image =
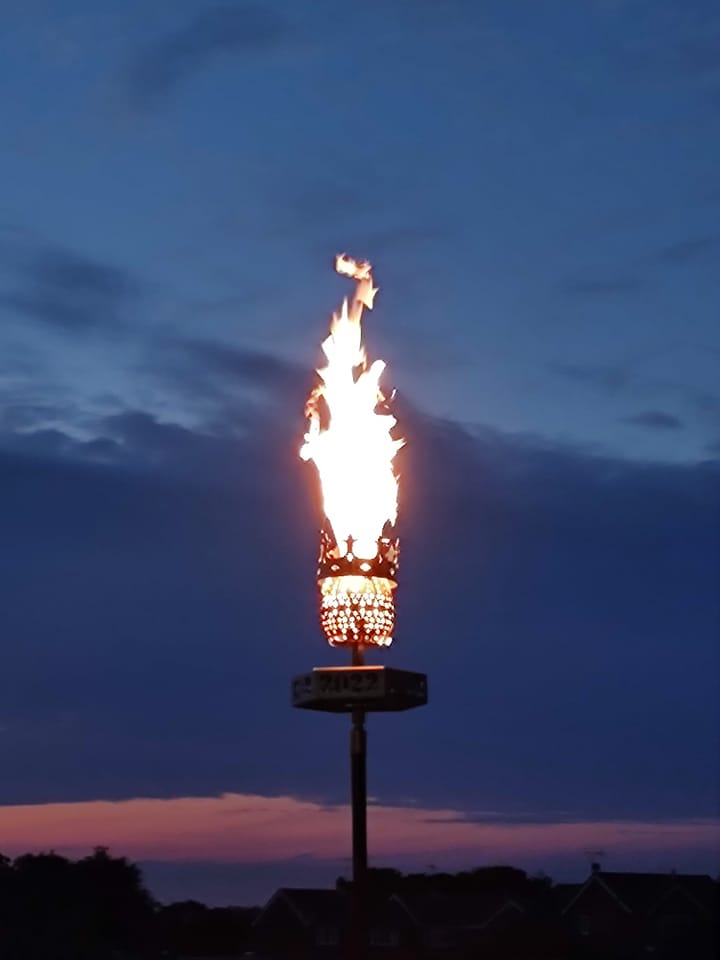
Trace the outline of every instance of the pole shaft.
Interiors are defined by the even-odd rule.
[[[368,944],[367,875],[368,864],[367,849],[367,800],[366,761],[367,747],[364,710],[353,710],[350,740],[351,768],[352,848],[353,863],[351,945],[351,954],[354,960],[366,960]],[[364,666],[364,651],[362,647],[353,647],[352,666]]]

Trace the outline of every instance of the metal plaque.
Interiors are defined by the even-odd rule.
[[[339,668],[335,667],[318,668],[294,678],[292,682],[292,703],[295,707],[333,712],[348,712],[359,709],[370,711],[398,711],[424,705],[427,701],[427,678],[425,674],[372,665],[368,666]]]

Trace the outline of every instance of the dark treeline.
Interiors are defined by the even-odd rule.
[[[3,857],[0,861],[0,954],[14,960],[33,960],[37,957],[59,958],[108,956],[113,949],[130,951],[143,947],[151,938],[155,907],[154,902],[144,887],[139,869],[124,859],[111,857],[104,849],[97,849],[93,855],[74,862],[53,853],[20,856],[13,861]]]
[[[162,906],[155,901],[144,886],[140,869],[125,858],[111,856],[105,848],[97,848],[92,855],[73,861],[54,853],[28,854],[12,860],[0,855],[0,957],[4,960],[102,960],[120,957],[215,956],[236,954],[246,940],[257,909],[214,908],[192,901]]]
[[[368,887],[371,898],[382,900],[393,894],[467,894],[486,893],[510,898],[521,897],[525,900],[546,901],[552,888],[552,879],[544,873],[531,877],[523,870],[509,866],[487,866],[451,874],[441,872],[405,874],[393,868],[371,868],[368,872]],[[335,882],[338,889],[350,889],[349,881],[341,877]]]
[[[369,930],[376,957],[473,958],[518,960],[638,958],[652,952],[665,960],[699,960],[716,956],[718,885],[706,876],[601,873],[597,864],[586,884],[556,885],[545,874],[533,877],[511,866],[489,866],[450,874],[438,872],[404,874],[394,869],[370,869],[368,877]],[[279,890],[262,911],[256,907],[213,908],[191,900],[162,905],[149,894],[138,866],[99,847],[90,855],[74,861],[54,853],[28,854],[13,860],[0,856],[0,960],[173,960],[204,957],[315,957],[321,945],[323,957],[343,956],[352,889],[349,880],[338,877],[335,890]],[[613,883],[632,907],[619,906]],[[569,914],[570,897],[586,896]],[[604,883],[607,897],[593,884]]]
[[[5,960],[98,960],[121,957],[237,956],[251,940],[251,926],[260,909],[256,907],[209,907],[192,899],[161,906],[145,888],[140,868],[125,858],[111,856],[106,848],[97,848],[92,855],[74,861],[54,853],[27,854],[12,860],[0,855],[0,956]],[[464,893],[485,892],[543,902],[552,887],[549,877],[530,878],[521,870],[510,867],[487,867],[459,873],[404,874],[394,869],[373,869],[369,871],[369,893],[374,902],[381,902],[394,893]],[[337,890],[349,892],[349,881],[338,877]]]
[[[257,907],[209,907],[199,902],[190,900],[173,903],[158,909],[157,918],[157,936],[156,940],[164,957],[220,957],[237,956],[250,946],[251,924],[260,911]]]

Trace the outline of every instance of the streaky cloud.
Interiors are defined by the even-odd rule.
[[[66,333],[78,334],[101,329],[106,331],[119,330],[125,325],[125,310],[136,302],[142,291],[142,284],[126,270],[65,248],[40,243],[21,255],[16,267],[19,282],[0,293],[0,304],[26,317]]]
[[[130,66],[127,77],[130,94],[134,103],[146,109],[155,106],[174,91],[179,85],[220,57],[231,55],[249,55],[268,50],[287,42],[292,34],[291,27],[278,11],[266,4],[253,2],[210,4],[183,26],[142,51]]]
[[[660,410],[646,410],[624,418],[624,422],[636,426],[654,430],[669,431],[682,429],[684,425],[683,421],[678,417],[673,414]]]

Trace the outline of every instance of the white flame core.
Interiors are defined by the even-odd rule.
[[[359,280],[351,307],[345,299],[339,314],[334,314],[329,337],[321,344],[328,364],[318,371],[321,381],[311,394],[306,409],[309,425],[300,454],[303,459],[313,461],[319,471],[325,513],[336,540],[339,556],[344,556],[349,552],[348,541],[352,537],[352,554],[363,559],[373,559],[377,554],[377,543],[386,522],[396,523],[398,484],[392,460],[404,441],[390,437],[397,420],[391,414],[375,410],[385,400],[378,382],[386,364],[378,359],[368,366],[361,338],[361,319],[364,305],[371,308],[376,290],[373,286],[370,264],[356,262],[343,255],[336,259],[336,271]],[[326,402],[328,418],[321,418],[318,405],[322,397]]]

